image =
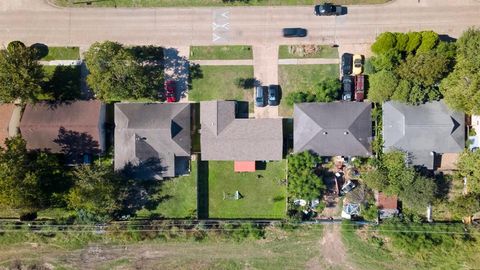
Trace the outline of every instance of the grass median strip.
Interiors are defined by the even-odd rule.
[[[45,61],[60,60],[75,60],[80,59],[80,56],[79,47],[48,47],[48,54],[39,60]]]
[[[251,46],[235,45],[233,46],[192,46],[190,49],[190,55],[189,60],[229,60],[248,59],[252,59],[253,55]]]
[[[291,117],[293,113],[293,107],[288,106],[286,102],[286,96],[292,92],[311,92],[316,88],[317,84],[327,78],[338,78],[339,74],[338,65],[334,64],[327,64],[323,65],[280,65],[278,69],[279,71],[279,81],[282,91],[282,97],[279,109],[280,116]]]
[[[328,45],[281,45],[279,48],[279,59],[302,58],[337,58],[339,57],[337,48],[334,48]]]

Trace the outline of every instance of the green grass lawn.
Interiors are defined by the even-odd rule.
[[[44,86],[44,93],[36,97],[41,100],[74,100],[80,98],[81,94],[80,84],[81,82],[81,73],[80,66],[43,66],[44,71],[46,76],[46,82]]]
[[[224,60],[247,59],[253,59],[253,54],[251,46],[235,45],[231,46],[190,46],[190,55],[189,59],[194,60]]]
[[[54,60],[75,60],[80,59],[79,47],[48,47],[48,54],[39,60],[49,61]]]
[[[293,113],[293,107],[288,106],[286,103],[285,98],[289,93],[303,91],[305,92],[312,91],[319,82],[330,77],[338,78],[339,74],[339,66],[335,64],[328,64],[324,65],[279,65],[279,81],[282,91],[282,98],[279,109],[280,116],[291,117]]]
[[[286,186],[279,182],[285,178],[286,161],[267,162],[265,170],[258,170],[252,173],[235,173],[234,168],[233,161],[208,161],[208,218],[284,218],[286,209]],[[238,200],[224,200],[224,193],[233,194],[237,191],[244,197]],[[256,176],[261,175],[261,177]]]
[[[246,79],[253,78],[253,66],[200,66],[200,75],[197,75],[197,78],[192,78],[191,87],[188,93],[188,100],[193,101],[222,100],[236,100],[253,101],[253,88],[245,89],[237,85],[236,80],[241,78]]]
[[[149,7],[172,6],[229,6],[258,5],[264,6],[273,5],[312,5],[318,3],[318,1],[312,0],[251,0],[246,3],[241,1],[228,4],[224,3],[222,0],[91,0],[92,4],[88,5],[84,4],[88,1],[68,0],[52,0],[56,4],[62,6],[91,7],[91,6],[108,7]],[[332,0],[328,2],[343,4],[379,4],[388,2],[390,0]],[[79,1],[82,4],[78,4]]]
[[[137,216],[140,217],[160,216],[166,218],[188,218],[195,217],[197,198],[197,182],[196,184],[197,165],[197,161],[191,161],[191,170],[190,175],[182,176],[173,179],[165,180],[161,185],[161,191],[157,194],[160,198],[164,198],[154,210],[150,210],[143,209],[137,212]]]
[[[316,45],[321,48],[320,49],[320,50],[315,53],[316,54],[304,55],[304,56],[296,54],[293,54],[289,52],[289,45],[281,45],[279,48],[279,58],[281,59],[296,58],[338,58],[338,49],[327,45]]]

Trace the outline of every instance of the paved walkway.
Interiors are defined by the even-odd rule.
[[[199,64],[201,67],[202,65],[209,66],[223,66],[221,65],[230,66],[236,66],[249,65],[253,65],[253,60],[251,59],[245,59],[243,60],[191,60],[192,63]]]
[[[339,62],[340,62],[338,58],[304,58],[300,59],[279,59],[278,62],[279,65],[303,65],[322,64],[339,64]]]
[[[83,61],[84,60],[53,60],[51,61],[40,61],[38,62],[42,65],[49,66],[66,66],[75,65],[77,66],[82,65]]]

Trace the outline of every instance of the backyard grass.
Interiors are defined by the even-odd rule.
[[[279,59],[298,58],[338,58],[338,49],[327,45],[316,45],[320,48],[316,53],[307,55],[301,55],[290,53],[289,50],[290,45],[280,45],[279,50]]]
[[[350,258],[356,265],[360,269],[378,270],[385,269],[397,270],[420,269],[474,269],[480,258],[478,251],[480,248],[478,241],[478,229],[473,229],[470,240],[462,235],[462,224],[451,225],[433,224],[413,224],[409,226],[399,224],[393,227],[379,227],[389,233],[388,237],[384,239],[383,233],[372,232],[366,229],[361,229],[351,223],[342,224],[342,239],[347,248],[347,252]],[[458,235],[449,234],[449,232],[459,231]],[[409,241],[399,239],[405,239],[411,237]],[[392,230],[396,232],[388,232],[388,230]],[[428,233],[421,233],[425,231]]]
[[[208,180],[208,218],[284,218],[286,209],[286,185],[282,184],[280,180],[285,179],[286,161],[267,162],[264,170],[259,170],[249,173],[234,173],[233,161],[208,161],[208,179],[202,179],[201,181]],[[241,194],[242,198],[238,200],[224,199],[224,195],[228,195],[233,196],[237,190]]]
[[[315,0],[261,0],[239,1],[234,1],[231,3],[225,3],[221,0],[91,0],[91,5],[85,4],[89,1],[71,0],[49,0],[60,6],[92,7],[98,6],[99,7],[147,7],[176,6],[242,6],[246,5],[257,6],[284,5],[313,5],[319,2]],[[390,0],[332,0],[328,2],[347,5],[358,4],[379,4],[388,2]]]
[[[80,66],[43,66],[44,72],[46,76],[46,81],[44,87],[44,93],[36,97],[40,100],[74,100],[80,98],[81,94],[80,83],[81,77],[81,73]]]
[[[252,59],[253,55],[251,46],[236,45],[232,46],[190,46],[190,55],[189,60],[224,60],[247,59]]]
[[[39,60],[49,61],[54,60],[75,60],[80,59],[79,47],[48,47],[48,54]]]
[[[244,89],[244,88],[237,85],[236,81],[239,79],[249,79],[253,78],[253,66],[200,66],[198,72],[199,74],[192,78],[191,87],[188,93],[188,99],[191,101],[225,100],[236,100],[253,101],[253,88]]]
[[[196,192],[196,177],[198,165],[196,161],[191,161],[191,171],[189,175],[177,177],[173,179],[165,180],[161,184],[161,190],[157,195],[162,199],[154,210],[150,210],[143,209],[137,212],[137,216],[140,218],[144,217],[146,218],[154,216],[158,216],[166,218],[188,218],[195,217],[197,197]]]
[[[279,71],[279,82],[281,87],[282,95],[279,110],[280,115],[286,117],[291,117],[293,113],[293,107],[287,106],[285,97],[290,93],[303,91],[304,92],[313,91],[319,82],[327,78],[338,78],[339,74],[338,65],[332,64],[327,64],[325,65],[280,65],[278,69]]]
[[[0,234],[0,268],[11,269],[20,269],[20,267],[13,267],[14,263],[23,265],[22,269],[48,269],[42,265],[48,264],[50,268],[61,269],[194,269],[273,269],[305,269],[310,260],[322,267],[326,264],[319,255],[318,246],[322,237],[323,227],[316,225],[302,227],[292,231],[275,228],[267,229],[264,239],[256,240],[247,240],[239,242],[231,240],[216,241],[215,239],[202,241],[175,239],[166,240],[158,239],[116,244],[109,241],[102,240],[99,234],[88,234],[95,236],[90,239],[81,234],[66,234],[63,241],[61,235],[53,237],[42,237],[36,234],[30,238],[24,237],[18,234],[17,238],[21,242],[5,243],[1,239],[13,234]],[[84,244],[76,249],[67,248],[63,246],[83,239]],[[35,263],[38,267],[26,267]]]

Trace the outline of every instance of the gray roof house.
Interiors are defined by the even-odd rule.
[[[372,126],[371,113],[371,103],[367,102],[334,102],[330,103],[303,103],[295,104],[294,109],[294,152],[312,151],[321,156],[334,156],[338,155],[347,156],[367,156],[371,155]]]
[[[191,128],[190,123],[191,119],[190,104],[184,103],[117,103],[114,110],[115,118],[115,153],[114,162],[116,170],[120,170],[126,167],[132,170],[135,177],[145,179],[162,179],[165,177],[173,177],[177,175],[184,174],[188,169],[188,162],[191,152]]]
[[[450,110],[442,101],[436,101],[416,106],[408,105],[396,102],[387,102],[383,104],[383,128],[384,150],[388,150],[397,149],[405,151],[409,154],[411,165],[417,165],[424,166],[430,169],[434,169],[436,156],[443,153],[457,153],[463,151],[465,144],[465,127],[464,114]]]
[[[236,118],[236,105],[235,101],[208,101],[200,103],[201,132],[201,142],[202,160],[222,160],[245,161],[281,160],[283,155],[283,129],[282,119],[258,119]]]

